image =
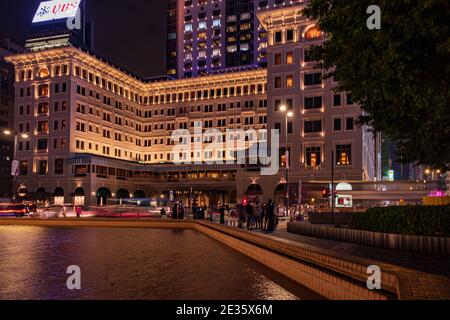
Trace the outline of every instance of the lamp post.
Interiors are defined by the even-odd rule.
[[[3,134],[7,136],[11,136],[14,135],[13,138],[14,142],[13,147],[13,156],[12,163],[16,160],[17,146],[18,139],[19,135],[17,131],[13,132],[9,129],[3,129]],[[15,202],[16,198],[16,192],[15,188],[16,178],[16,173],[11,172],[13,175],[12,187],[13,195],[13,202]],[[20,133],[20,137],[24,139],[28,139],[28,134],[24,133]]]
[[[289,216],[290,216],[289,209],[289,199],[290,195],[289,184],[289,161],[288,140],[288,119],[293,117],[294,115],[293,111],[288,111],[286,105],[282,105],[279,110],[285,114],[285,179],[286,185],[285,206],[285,213]]]

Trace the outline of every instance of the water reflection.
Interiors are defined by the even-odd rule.
[[[54,228],[11,226],[0,226],[0,299],[253,299],[317,299],[316,295],[228,247],[198,232],[190,230],[80,228]],[[81,267],[82,290],[69,291],[66,286],[67,275],[66,270],[69,265],[77,265]]]

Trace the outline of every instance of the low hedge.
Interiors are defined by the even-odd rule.
[[[404,206],[382,207],[372,208],[363,213],[354,213],[352,220],[352,228],[362,230],[386,233],[390,233],[410,235],[445,236],[450,236],[450,205],[445,206]]]

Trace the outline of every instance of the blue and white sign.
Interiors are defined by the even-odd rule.
[[[56,0],[50,1],[41,2],[36,13],[32,22],[35,23],[43,22],[61,19],[73,18],[76,14],[80,4],[81,0]]]

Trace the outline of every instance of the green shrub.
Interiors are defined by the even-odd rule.
[[[372,208],[363,213],[354,213],[352,221],[352,228],[362,230],[378,232],[411,235],[446,236],[450,236],[450,205],[445,206],[410,206],[382,207]]]

